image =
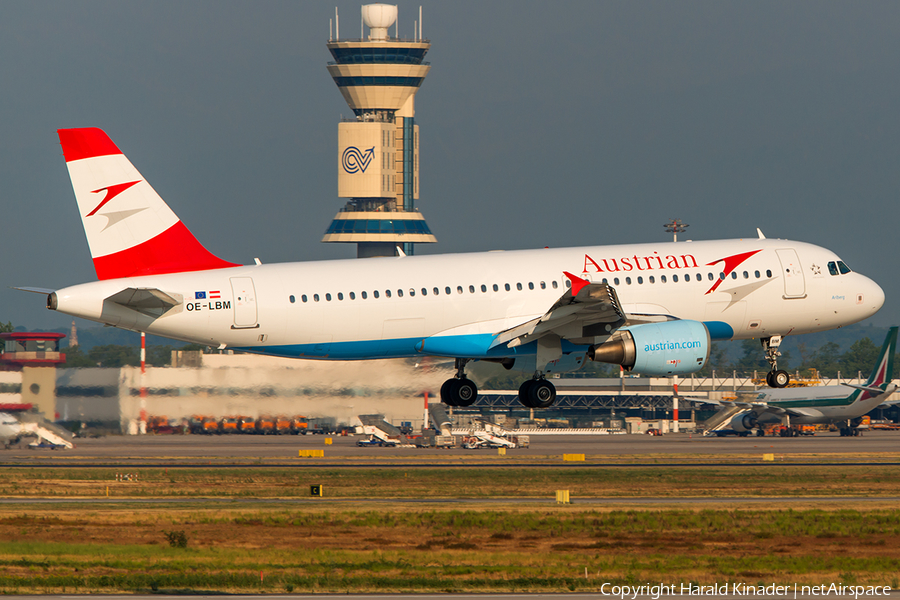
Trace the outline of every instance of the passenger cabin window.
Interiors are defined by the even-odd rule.
[[[415,295],[415,289],[411,288],[410,288],[408,292],[410,297],[414,297]],[[401,294],[402,296],[402,293]]]
[[[534,290],[534,286],[533,282],[529,282],[528,285],[528,289],[530,290]]]
[[[350,300],[354,300],[356,296],[355,297],[355,292],[350,292],[349,295]]]
[[[391,298],[391,290],[386,290],[385,293],[386,298]]]
[[[631,285],[632,281],[630,277],[626,277],[625,280],[625,281],[627,285]]]
[[[475,293],[475,288],[473,285],[469,285],[468,288],[470,293]]]
[[[667,283],[667,276],[665,275],[661,275],[660,279],[661,281],[661,283]]]
[[[374,292],[373,290],[373,297],[376,299],[380,298],[379,297],[379,291],[375,290]]]
[[[439,295],[439,289],[438,287],[434,287],[433,290],[434,295]]]
[[[368,292],[364,291],[362,292],[361,293],[361,298],[363,299],[367,299],[367,293]]]
[[[320,298],[318,294],[314,294],[313,297],[313,298],[315,302],[319,302],[320,300]]]
[[[673,280],[673,282],[678,282],[678,276],[677,274],[673,274],[672,278]]]
[[[734,272],[734,270],[731,274],[732,279],[737,279],[737,272]]]
[[[397,296],[402,298],[403,296],[403,291],[402,289],[398,289],[397,292]]]
[[[497,284],[493,284],[492,288],[494,292],[497,292],[499,289]]]
[[[447,295],[451,294],[451,289],[448,285],[446,288],[445,286],[445,292]]]
[[[427,288],[422,288],[421,291],[422,295],[425,296],[427,295]]]
[[[568,278],[565,283],[565,284],[567,288],[571,288],[572,283],[570,279],[569,281]]]
[[[546,283],[543,281],[540,282],[540,287],[542,290],[546,289]]]
[[[518,291],[522,291],[523,290],[523,286],[522,283],[517,283],[516,286]]]
[[[330,293],[326,293],[325,297],[326,301],[331,301],[332,298]]]
[[[771,270],[767,270],[766,273],[767,277],[770,278],[772,277],[772,272]]]
[[[553,289],[557,289],[558,287],[557,281],[553,280],[551,283]]]
[[[457,289],[458,294],[462,294],[463,292],[463,288],[462,286],[458,286]]]
[[[655,283],[655,277],[653,276],[649,276],[648,279],[649,283],[651,284]]]
[[[487,291],[487,286],[483,284],[480,287],[482,293],[486,293]]]
[[[504,285],[504,287],[506,291],[510,291],[511,289],[510,283],[509,285],[508,283]]]
[[[337,295],[337,299],[340,301],[342,301],[344,297],[343,298],[343,293],[338,293]]]
[[[295,297],[294,295],[290,295],[289,298],[290,303],[295,303]]]
[[[618,277],[617,277],[613,279],[614,283],[614,285],[619,285],[620,283],[620,281]]]
[[[304,303],[306,303],[308,300],[307,296],[305,294],[301,296],[301,301]]]

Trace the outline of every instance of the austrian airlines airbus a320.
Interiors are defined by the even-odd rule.
[[[103,131],[89,127],[58,132],[99,281],[47,292],[49,309],[110,325],[222,348],[293,358],[348,360],[429,355],[456,359],[457,375],[443,384],[440,398],[451,406],[469,406],[478,392],[463,370],[468,360],[487,360],[530,373],[518,394],[523,406],[550,407],[557,393],[545,374],[577,369],[588,359],[619,365],[651,377],[694,373],[707,362],[711,340],[759,338],[772,369],[767,379],[772,387],[785,387],[789,375],[777,368],[778,346],[784,336],[841,327],[873,315],[883,305],[884,293],[875,282],[850,270],[831,250],[805,243],[763,238],[756,239],[643,244],[242,266],[222,260],[205,249]]]

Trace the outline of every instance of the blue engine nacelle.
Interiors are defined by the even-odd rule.
[[[688,320],[660,322],[632,326],[621,329],[610,339],[602,344],[589,348],[588,357],[595,361],[619,365],[648,376],[670,376],[688,374],[699,371],[706,363],[709,357],[710,337],[707,329],[702,322]]]

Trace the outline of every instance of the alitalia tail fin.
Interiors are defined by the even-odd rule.
[[[895,326],[890,328],[887,336],[885,340],[875,366],[870,376],[865,385],[869,387],[878,387],[883,389],[892,379],[894,359],[898,335],[898,327]]]
[[[204,270],[239,266],[218,258],[201,245],[169,207],[105,133],[98,128],[58,129],[61,144],[97,275],[101,280],[135,276]]]

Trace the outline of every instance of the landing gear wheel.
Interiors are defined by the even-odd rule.
[[[476,401],[478,392],[475,384],[467,378],[457,379],[455,391],[455,398],[457,402],[457,406],[464,407],[470,406]]]
[[[441,401],[451,407],[458,406],[455,403],[455,396],[456,398],[455,390],[457,383],[460,380],[454,378],[446,380],[442,386],[440,392]]]
[[[786,371],[782,370],[777,370],[771,373],[771,386],[777,388],[785,388],[790,381],[790,376]]]
[[[757,429],[757,434],[756,432],[757,437],[763,437],[765,434],[764,430],[761,427]]]
[[[477,388],[475,384],[467,378],[445,380],[440,392],[442,401],[449,406],[456,407],[467,407],[472,405],[477,399]]]
[[[773,382],[772,379],[773,372],[771,371],[766,373],[766,383],[768,387],[772,388],[776,387]]]
[[[556,390],[552,383],[544,379],[534,380],[529,390],[529,394],[531,401],[535,408],[548,408],[554,404],[556,397]]]
[[[537,408],[532,403],[530,390],[535,382],[532,378],[522,383],[519,389],[518,397],[521,404],[528,408]]]

